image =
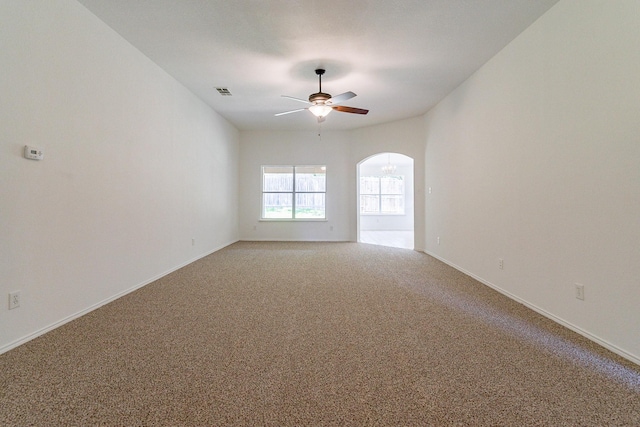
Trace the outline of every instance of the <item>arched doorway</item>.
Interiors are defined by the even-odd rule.
[[[403,248],[414,249],[414,162],[412,158],[398,153],[380,153],[364,160],[358,164],[358,242]]]

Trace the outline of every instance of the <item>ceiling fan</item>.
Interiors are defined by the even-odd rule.
[[[308,110],[317,117],[319,123],[323,122],[328,114],[334,110],[342,112],[366,115],[370,110],[337,105],[356,96],[356,94],[350,91],[332,97],[330,94],[322,92],[321,81],[322,76],[326,71],[323,69],[316,69],[315,72],[318,76],[319,80],[319,91],[310,95],[308,100],[282,95],[283,97],[312,105],[306,108],[302,108],[275,114],[275,116],[279,116],[306,110]]]

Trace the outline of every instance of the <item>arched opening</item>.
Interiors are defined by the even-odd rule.
[[[397,153],[380,153],[364,160],[358,164],[358,207],[358,242],[410,249],[414,249],[414,160],[410,157]]]

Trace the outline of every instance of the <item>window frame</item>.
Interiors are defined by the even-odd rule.
[[[402,174],[393,174],[391,175],[368,175],[360,176],[359,205],[359,214],[366,216],[401,216],[406,215],[406,195],[405,176]],[[401,196],[402,200],[402,213],[392,212],[382,212],[383,196]],[[397,194],[391,193],[382,193],[382,179],[386,177],[399,177],[402,181],[402,192]],[[362,212],[363,205],[362,200],[362,196],[373,196],[377,198],[377,204],[378,210],[375,212]],[[378,191],[377,193],[362,193],[362,178],[376,178]]]
[[[261,175],[261,192],[260,215],[260,221],[275,222],[296,222],[313,221],[317,222],[327,221],[327,166],[318,164],[314,165],[261,165],[260,169]],[[296,194],[322,194],[324,197],[324,216],[321,218],[296,217]],[[296,182],[297,168],[318,168],[324,172],[324,191],[298,191],[296,188]],[[265,194],[291,194],[291,217],[285,218],[273,218],[265,217]],[[292,172],[292,187],[291,191],[265,191],[265,169],[270,168],[291,168]]]

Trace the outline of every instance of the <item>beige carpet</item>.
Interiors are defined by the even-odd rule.
[[[0,425],[222,426],[226,425],[267,426],[442,426],[579,426],[640,425],[640,368],[495,292],[429,256],[409,250],[353,243],[269,243],[238,242],[58,329],[0,356]]]

